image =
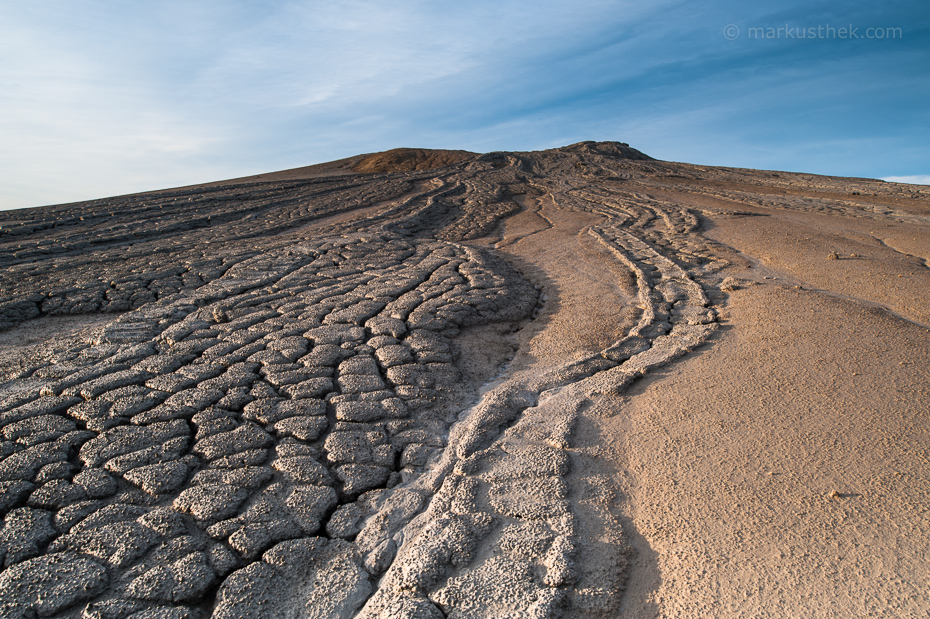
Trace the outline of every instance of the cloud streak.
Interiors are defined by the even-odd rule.
[[[889,176],[882,179],[888,182],[904,183],[909,184],[926,185],[930,186],[930,174],[924,175],[891,176]]]
[[[0,6],[0,209],[68,201],[212,180],[296,166],[404,145],[482,150],[545,148],[583,139],[620,139],[658,157],[704,163],[868,176],[925,174],[930,155],[930,114],[925,103],[930,93],[930,20],[914,1],[883,6],[850,2],[839,12],[834,3],[765,3],[749,8],[743,3],[635,2],[479,2],[452,4],[421,1],[271,2],[164,2],[139,5],[100,0],[80,3],[51,1]],[[907,26],[901,41],[727,41],[722,27],[846,22]]]

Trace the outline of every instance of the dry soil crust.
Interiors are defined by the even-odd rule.
[[[919,616],[927,614],[927,438],[930,406],[927,255],[930,203],[926,189],[879,182],[657,162],[619,143],[583,143],[539,153],[392,152],[208,185],[7,213],[0,225],[0,423],[0,610],[4,616],[160,619],[266,617],[449,617]]]

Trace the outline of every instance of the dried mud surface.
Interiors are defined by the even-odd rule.
[[[928,440],[930,425],[930,189],[877,181],[702,166],[655,161],[624,144],[587,142],[545,152],[484,154],[400,149],[299,169],[171,190],[2,213],[0,237],[0,616],[171,619],[263,617],[419,618],[921,616],[930,611]]]

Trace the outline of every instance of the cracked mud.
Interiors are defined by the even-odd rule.
[[[231,182],[3,214],[0,224],[0,325],[9,337],[0,362],[0,616],[153,619],[271,617],[612,617],[618,614],[633,552],[618,514],[611,473],[574,448],[576,430],[589,408],[624,393],[636,380],[701,346],[715,334],[728,293],[750,284],[727,271],[746,264],[745,255],[702,234],[702,212],[661,197],[670,179],[699,198],[858,218],[921,222],[923,215],[861,203],[724,188],[723,182],[749,183],[758,173],[662,163],[618,143],[584,143],[537,153],[454,154],[402,172],[381,161],[360,173]],[[811,181],[786,174],[768,181],[770,189]],[[720,217],[749,216],[739,209]]]

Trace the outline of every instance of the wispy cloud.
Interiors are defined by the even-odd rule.
[[[926,174],[922,175],[889,176],[887,176],[881,179],[890,182],[924,185],[930,185],[930,174]]]
[[[767,2],[751,7],[733,0],[699,4],[670,0],[647,4],[604,0],[438,3],[421,0],[331,2],[282,0],[259,3],[211,0],[127,4],[108,0],[47,0],[41,3],[6,3],[0,13],[0,208],[90,198],[279,169],[402,145],[482,150],[543,148],[582,139],[623,139],[651,154],[670,159],[866,176],[922,173],[921,162],[930,159],[930,74],[930,20],[913,1],[879,7],[855,1],[838,10],[834,2]],[[726,40],[722,28],[849,21],[864,24],[907,25],[906,38],[898,42]]]

